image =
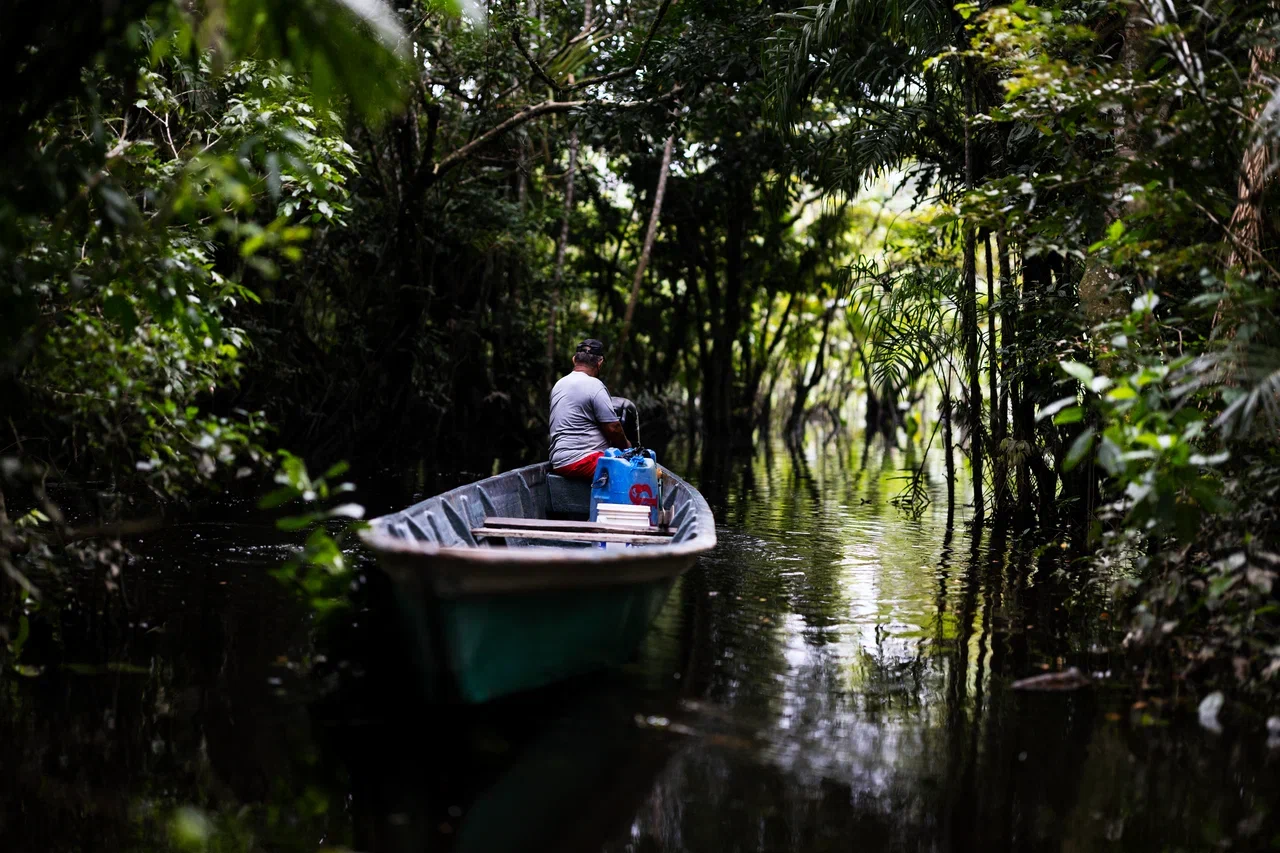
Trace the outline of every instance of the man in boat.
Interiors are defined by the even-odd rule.
[[[550,461],[555,473],[566,477],[589,480],[593,477],[597,460],[608,447],[631,448],[608,391],[599,377],[604,360],[604,345],[600,340],[586,339],[577,345],[573,360],[573,371],[558,381],[551,392],[550,421]]]

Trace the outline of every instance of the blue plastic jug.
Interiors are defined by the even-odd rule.
[[[650,524],[656,525],[658,521],[658,482],[656,457],[651,450],[626,451],[610,447],[599,460],[595,470],[591,489],[590,520],[597,521],[599,503],[643,505],[650,507]]]

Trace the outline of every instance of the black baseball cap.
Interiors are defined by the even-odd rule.
[[[603,342],[595,339],[585,339],[577,345],[575,353],[586,353],[595,356],[603,356],[605,352],[605,348]]]

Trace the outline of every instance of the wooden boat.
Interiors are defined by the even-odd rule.
[[[436,496],[398,513],[374,519],[362,536],[391,582],[396,609],[416,665],[425,678],[428,699],[479,702],[625,662],[632,655],[666,599],[676,579],[716,543],[714,520],[704,497],[680,478],[666,471],[663,504],[669,527],[636,529],[588,523],[589,484],[552,475],[548,463],[541,463],[510,471]]]

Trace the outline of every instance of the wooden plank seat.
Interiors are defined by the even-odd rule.
[[[593,534],[615,534],[646,537],[672,537],[675,531],[654,526],[642,527],[631,527],[584,521],[536,519],[512,517],[486,517],[482,526],[473,530],[478,536],[481,531],[499,528],[537,532],[584,533]]]
[[[471,529],[475,537],[496,538],[510,538],[532,540],[601,542],[656,545],[664,544],[666,537],[647,534],[642,531],[634,531],[629,534],[593,532],[570,532],[551,530],[539,530],[524,528],[497,528],[484,526]]]

